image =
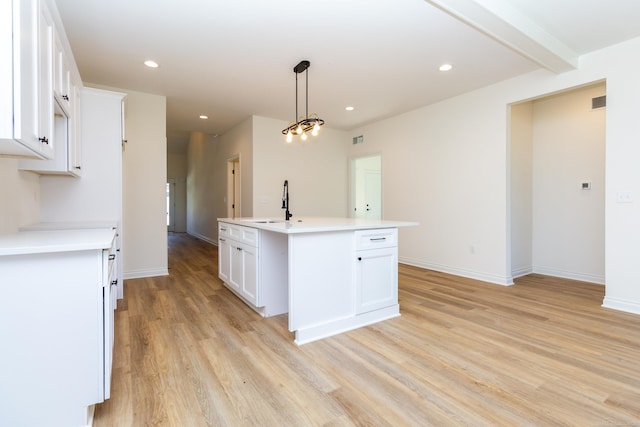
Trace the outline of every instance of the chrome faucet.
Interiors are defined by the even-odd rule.
[[[288,184],[288,180],[284,180],[284,184],[282,202],[282,209],[285,209],[285,221],[289,221],[289,220],[292,216],[292,215],[289,210],[289,201]]]

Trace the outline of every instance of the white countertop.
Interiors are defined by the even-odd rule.
[[[334,231],[364,230],[369,229],[394,228],[420,225],[417,222],[382,220],[330,217],[310,217],[294,218],[288,221],[281,218],[218,218],[218,221],[286,234],[307,233]]]
[[[117,228],[117,220],[110,221],[71,221],[49,222],[43,222],[35,223],[20,227],[19,230],[22,231],[67,230],[74,229],[113,228],[113,229]]]
[[[100,228],[92,229],[75,229],[40,231],[26,231],[3,235],[0,235],[0,256],[75,251],[83,250],[106,249],[111,247],[115,234],[115,230],[110,228]]]

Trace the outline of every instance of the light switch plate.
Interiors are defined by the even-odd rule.
[[[633,201],[631,192],[627,191],[616,192],[616,199],[617,203],[632,203]]]

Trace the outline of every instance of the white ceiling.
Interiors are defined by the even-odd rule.
[[[183,147],[189,130],[220,135],[253,114],[288,121],[295,119],[295,73],[291,70],[300,60],[309,59],[309,113],[318,113],[328,127],[346,130],[391,116],[542,67],[559,73],[575,66],[580,55],[640,35],[640,0],[320,0],[56,0],[83,82],[167,96],[167,134],[171,151]],[[161,67],[151,70],[142,64],[147,58],[157,61]],[[438,71],[439,64],[453,63],[453,70],[446,73]],[[301,96],[299,114],[303,114],[304,104]],[[205,121],[197,117],[203,113],[210,117]],[[344,111],[349,104],[355,111]]]

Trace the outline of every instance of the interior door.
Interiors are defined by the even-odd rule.
[[[351,216],[357,218],[382,219],[382,192],[381,188],[382,182],[381,159],[380,155],[370,156],[352,159],[351,170],[351,181],[352,185],[351,198]]]
[[[227,184],[227,207],[228,217],[231,218],[241,217],[241,202],[240,161],[240,157],[235,157],[228,160],[227,167],[228,171],[227,175],[228,177]]]

